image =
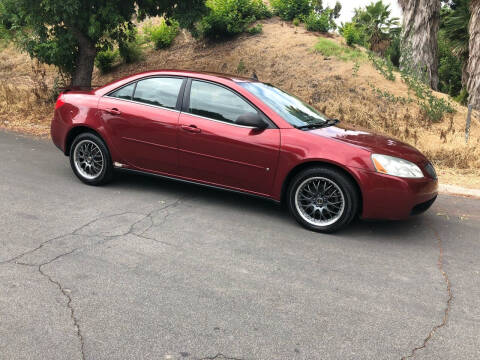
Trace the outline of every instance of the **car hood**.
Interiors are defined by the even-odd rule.
[[[402,158],[418,164],[423,164],[428,161],[422,153],[413,147],[407,144],[392,138],[370,132],[364,129],[358,128],[352,128],[345,126],[331,126],[329,127],[311,130],[309,132],[320,136],[348,143],[362,148],[373,153],[383,154]]]

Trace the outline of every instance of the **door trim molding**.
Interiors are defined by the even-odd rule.
[[[162,174],[160,173],[141,170],[124,167],[120,168],[116,168],[115,171],[124,172],[136,173],[138,174],[151,176],[160,178],[170,180],[201,186],[214,189],[236,193],[270,201],[276,204],[281,204],[281,201],[275,199],[268,195],[264,194],[246,191],[237,189],[199,181],[191,179],[185,178]]]
[[[235,165],[239,165],[261,169],[269,172],[268,168],[258,165],[243,162],[235,160],[228,159],[211,155],[209,155],[192,151],[186,150],[179,147],[178,151],[186,153],[204,157],[212,159],[237,164]]]

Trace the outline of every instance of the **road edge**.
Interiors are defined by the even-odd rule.
[[[467,197],[480,199],[480,189],[473,189],[465,188],[460,186],[447,184],[439,184],[439,192],[443,194],[450,195]]]

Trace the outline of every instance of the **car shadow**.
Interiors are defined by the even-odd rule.
[[[286,207],[270,200],[238,193],[157,177],[152,175],[127,172],[118,172],[113,183],[108,186],[114,189],[129,189],[130,191],[147,192],[152,194],[167,193],[178,198],[188,198],[208,202],[209,204],[240,209],[254,214],[256,213],[269,216],[281,222],[305,231],[290,215]],[[425,216],[417,215],[401,221],[375,220],[364,220],[357,218],[348,227],[328,236],[335,236],[350,237],[375,235],[372,240],[379,241],[393,235],[407,239],[414,239],[419,232],[419,227],[427,227]]]

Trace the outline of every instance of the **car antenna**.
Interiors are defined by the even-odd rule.
[[[252,78],[253,79],[257,81],[259,80],[257,75],[255,71],[253,71]]]

